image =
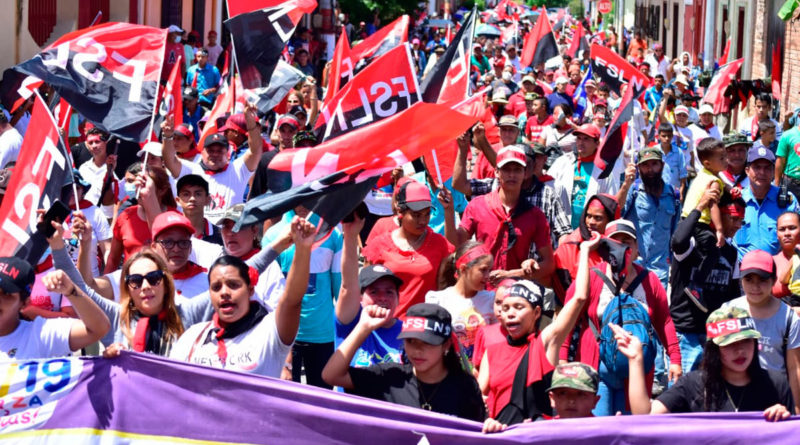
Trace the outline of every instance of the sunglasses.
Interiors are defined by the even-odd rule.
[[[126,284],[132,289],[140,289],[145,279],[150,286],[155,286],[159,285],[162,281],[164,277],[164,272],[160,270],[155,270],[143,275],[141,274],[132,274],[127,276],[125,280]]]

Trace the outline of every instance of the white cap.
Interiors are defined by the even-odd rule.
[[[168,27],[168,33],[183,33],[184,31],[183,29],[178,26],[173,24]]]
[[[713,108],[710,104],[704,103],[699,109],[698,114],[702,114],[709,113],[713,114],[714,113]]]
[[[674,83],[681,83],[686,86],[689,86],[689,84],[688,80],[686,76],[682,74],[676,76],[676,81],[675,79]]]
[[[146,143],[141,150],[138,151],[137,154],[138,157],[142,157],[146,152],[152,154],[150,155],[161,157],[162,155],[162,144],[158,142],[152,141]]]
[[[559,76],[556,80],[555,83],[556,85],[564,83],[564,84],[569,83],[569,79],[567,77],[563,76]]]

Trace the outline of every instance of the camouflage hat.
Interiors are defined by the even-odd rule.
[[[313,144],[311,145],[316,145],[318,141],[315,134],[311,131],[306,130],[302,130],[297,132],[293,137],[293,141],[295,145],[299,145],[300,143],[308,141]]]
[[[237,204],[227,208],[219,219],[219,226],[226,220],[230,220],[234,222],[234,223],[238,222],[242,215],[245,204]]]
[[[524,98],[525,101],[532,101],[540,97],[537,93],[533,92],[527,92],[529,93],[525,93]]]
[[[537,142],[533,142],[535,143],[530,144],[530,146],[532,154],[537,155],[547,155],[547,150],[546,146],[541,143]]]
[[[648,147],[639,151],[637,166],[647,161],[654,160],[663,161],[663,152],[657,147]]]
[[[706,323],[706,331],[708,340],[712,341],[719,346],[726,346],[745,339],[758,339],[762,336],[756,329],[754,321],[747,310],[735,307],[723,307],[712,312],[709,316]]]
[[[594,393],[598,391],[599,376],[595,369],[588,365],[578,362],[572,362],[564,364],[558,365],[552,375],[551,385],[547,391],[551,391],[560,388],[567,388]]]
[[[722,140],[725,147],[726,148],[736,145],[742,144],[744,145],[751,146],[752,142],[744,135],[740,133],[736,132],[732,132],[725,135]]]

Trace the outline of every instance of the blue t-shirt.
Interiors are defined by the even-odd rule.
[[[393,326],[386,328],[379,328],[372,332],[365,340],[356,352],[350,363],[350,366],[359,368],[377,364],[390,362],[401,363],[401,358],[403,350],[403,341],[397,338],[401,331],[402,327],[402,322],[398,319]],[[360,319],[361,309],[355,317],[349,324],[343,324],[337,319],[335,319],[335,347],[337,348],[353,330]]]
[[[338,296],[341,283],[341,254],[343,242],[343,236],[339,229],[335,228],[324,242],[311,251],[309,281],[307,289],[303,298],[299,326],[296,340],[316,344],[334,342],[333,320],[334,316],[333,302]],[[296,212],[290,211],[283,215],[282,219],[268,230],[262,241],[263,246],[268,245],[282,233],[290,224]],[[284,275],[288,275],[296,248],[292,245],[278,256],[277,260]],[[310,213],[309,221],[316,226],[319,222],[319,216]]]
[[[208,104],[212,104],[216,98],[216,93],[205,95],[201,94],[205,89],[215,88],[219,85],[221,78],[219,70],[214,66],[207,63],[202,69],[198,64],[192,65],[187,72],[187,84],[192,85],[194,82],[195,76],[197,76],[196,88],[199,94],[199,102]]]

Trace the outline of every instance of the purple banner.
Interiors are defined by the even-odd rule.
[[[122,443],[187,442],[191,441],[263,444],[288,443],[295,444],[359,443],[400,444],[557,444],[640,443],[650,445],[674,445],[678,443],[731,443],[794,444],[800,423],[797,419],[768,424],[759,413],[632,416],[546,421],[520,425],[498,434],[482,435],[478,423],[279,380],[201,367],[146,355],[123,353],[120,358],[110,360],[97,358],[49,360],[0,364],[0,397],[0,443]]]

